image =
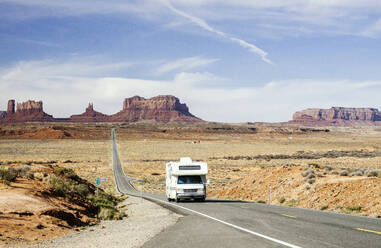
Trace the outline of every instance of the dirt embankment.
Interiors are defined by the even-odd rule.
[[[97,223],[100,217],[112,219],[121,217],[116,207],[118,200],[112,196],[101,191],[97,193],[95,186],[77,176],[72,170],[61,167],[39,164],[34,164],[30,165],[14,165],[0,166],[0,246],[3,245],[9,246],[22,244],[27,245],[51,239],[54,237],[61,236],[83,227]]]
[[[246,200],[264,203],[268,203],[270,187],[271,185],[271,203],[274,204],[316,209],[358,214],[375,217],[381,217],[381,178],[377,177],[380,172],[373,170],[359,170],[344,168],[337,170],[330,167],[321,168],[314,163],[309,166],[297,166],[293,165],[278,167],[248,168],[244,168],[241,172],[245,175],[241,178],[225,185],[219,185],[214,187],[209,192],[208,197],[217,198]]]

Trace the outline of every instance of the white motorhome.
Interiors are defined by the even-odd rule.
[[[188,157],[180,158],[180,161],[176,162],[170,162],[166,164],[166,194],[168,201],[176,201],[178,202],[182,199],[192,199],[201,201],[205,201],[206,195],[206,176],[208,172],[207,163],[203,162],[197,162]]]

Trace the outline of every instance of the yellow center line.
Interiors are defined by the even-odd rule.
[[[373,233],[381,235],[381,232],[380,231],[376,231],[367,229],[359,228],[354,228],[357,230],[366,232]]]
[[[289,215],[285,214],[280,214],[283,216],[291,218],[296,218],[296,216]]]
[[[240,206],[241,208],[245,209],[249,208],[246,206]]]

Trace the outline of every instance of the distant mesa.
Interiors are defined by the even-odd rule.
[[[354,108],[336,107],[332,107],[329,109],[323,109],[313,108],[300,111],[296,112],[293,116],[293,120],[289,122],[295,124],[312,125],[332,125],[343,126],[366,125],[381,125],[381,113],[378,109],[372,108]]]
[[[29,100],[25,102],[21,103],[17,103],[17,108],[15,112],[15,100],[9,100],[7,110],[3,116],[0,120],[2,122],[12,123],[23,122],[34,122],[36,121],[41,122],[50,121],[54,121],[54,118],[43,111],[43,105],[42,101],[35,101]]]
[[[202,120],[195,116],[190,113],[188,107],[184,104],[180,103],[179,99],[173,96],[167,95],[158,96],[147,99],[142,97],[136,96],[130,98],[126,98],[123,102],[123,109],[119,112],[115,114],[110,117],[112,121],[120,121],[135,122],[149,120],[157,122],[162,122],[166,123],[171,122],[199,122]]]
[[[168,123],[171,122],[191,123],[196,122],[203,122],[203,121],[190,113],[186,104],[180,103],[179,99],[174,96],[167,95],[163,95],[147,99],[137,96],[124,99],[123,104],[123,109],[119,112],[112,115],[108,115],[95,111],[92,103],[89,104],[84,113],[76,115],[73,115],[69,118],[55,118],[43,111],[43,105],[42,101],[35,101],[29,100],[22,103],[17,103],[17,107],[15,111],[15,100],[9,100],[8,103],[7,111],[0,111],[0,123],[6,123],[29,122],[136,122],[147,121]]]

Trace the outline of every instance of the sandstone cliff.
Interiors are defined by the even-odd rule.
[[[7,113],[6,111],[0,111],[0,120],[4,119],[6,117]]]
[[[17,103],[17,110],[15,111],[14,109],[15,105],[15,101],[13,100],[9,100],[8,103],[8,107],[6,116],[0,121],[9,123],[24,122],[35,122],[54,121],[54,118],[50,115],[46,114],[43,110],[43,105],[42,101],[35,101],[29,100],[25,102],[21,103]]]
[[[381,113],[378,109],[372,108],[351,108],[337,107],[333,107],[329,109],[308,109],[296,112],[293,117],[292,123],[297,123],[311,125],[345,125],[343,126],[352,125],[377,125],[381,124]]]
[[[144,121],[169,122],[201,122],[202,120],[196,117],[190,113],[188,107],[184,104],[180,103],[179,99],[173,96],[167,95],[162,95],[164,96],[159,96],[146,99],[142,97],[136,96],[130,98],[126,98],[123,102],[123,110],[109,117],[111,121],[133,122]]]
[[[15,113],[15,100],[11,99],[13,100],[9,100],[8,103],[7,110],[7,114],[10,115]]]
[[[72,115],[69,120],[69,121],[74,122],[104,122],[109,121],[109,116],[99,112],[95,111],[92,103],[89,103],[88,107],[86,108],[85,112],[79,115]]]

